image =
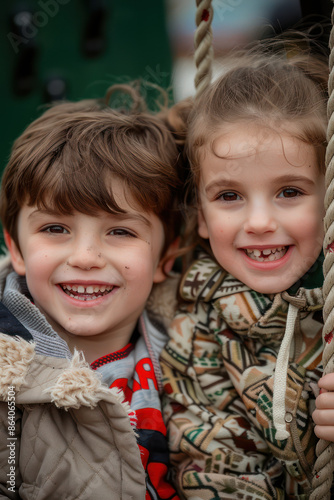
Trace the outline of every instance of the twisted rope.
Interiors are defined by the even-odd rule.
[[[195,34],[194,40],[195,46],[195,51],[194,58],[197,70],[195,77],[195,81],[196,97],[198,97],[211,82],[213,53],[212,40],[212,31],[211,26],[213,15],[212,0],[196,0],[197,9],[196,14],[196,24],[197,28]]]
[[[334,9],[333,7],[332,18],[332,26],[329,43],[330,50],[329,67],[330,72],[328,88],[329,92],[329,97],[327,109],[329,121],[327,133],[328,144],[326,154],[326,175],[325,179],[326,185],[325,207],[326,213],[324,220],[325,235],[324,242],[325,261],[324,262],[324,275],[325,277],[323,289],[324,297],[325,301],[323,313],[325,322],[323,332],[324,347],[323,356],[323,361],[324,375],[334,371],[334,113]],[[334,460],[334,444],[320,439],[316,448],[317,459],[314,466],[313,471],[312,492],[310,496],[310,500],[331,500],[330,491],[333,480]]]
[[[329,91],[328,110],[329,121],[327,134],[328,142],[326,154],[326,175],[325,179],[326,187],[325,205],[326,213],[324,220],[325,233],[324,244],[325,259],[324,264],[324,283],[323,290],[325,302],[323,313],[325,322],[323,332],[324,345],[323,360],[324,375],[328,373],[334,372],[334,328],[331,327],[334,323],[334,7],[332,17],[332,28],[329,43],[331,52],[329,60],[330,77],[328,87]],[[211,25],[213,16],[212,0],[196,0],[197,10],[196,14],[195,51],[194,57],[197,70],[195,80],[196,97],[198,97],[211,82],[213,54]],[[316,448],[317,458],[313,470],[312,492],[309,500],[331,500],[330,491],[333,480],[334,462],[334,444],[320,439]]]

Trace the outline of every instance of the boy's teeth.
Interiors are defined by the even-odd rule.
[[[71,297],[81,301],[92,300],[107,294],[113,289],[113,286],[99,285],[94,286],[90,285],[86,287],[82,285],[61,284],[61,286],[65,293]]]

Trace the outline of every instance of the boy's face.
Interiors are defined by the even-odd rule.
[[[286,134],[275,133],[268,129],[242,124],[231,125],[224,135],[219,136],[214,143],[215,154],[210,150],[205,151],[201,165],[199,227],[199,236],[209,239],[212,250],[219,264],[235,277],[256,291],[269,294],[285,291],[307,272],[317,258],[322,248],[324,211],[323,204],[325,191],[324,176],[317,167],[315,153],[312,147]]]
[[[116,201],[127,213],[119,215],[112,215],[102,211],[94,216],[76,212],[71,215],[61,215],[25,205],[20,212],[18,222],[18,229],[20,252],[8,235],[6,240],[11,253],[13,265],[18,274],[26,276],[27,284],[35,304],[58,332],[78,336],[95,336],[100,334],[125,340],[126,344],[144,307],[154,282],[163,281],[164,277],[160,263],[161,253],[164,242],[164,230],[160,219],[155,215],[129,205],[125,198],[122,183],[113,180],[113,191]],[[133,201],[127,192],[127,200]]]

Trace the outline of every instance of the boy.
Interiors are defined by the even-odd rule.
[[[178,498],[165,478],[168,464],[164,424],[161,416],[159,394],[161,383],[158,359],[165,337],[159,321],[144,309],[153,284],[164,281],[173,261],[168,259],[177,237],[178,225],[176,204],[179,181],[176,172],[178,152],[172,136],[157,117],[144,113],[115,111],[100,101],[88,100],[76,103],[64,103],[51,108],[31,124],[16,141],[2,180],[0,214],[10,258],[2,261],[0,284],[1,295],[0,348],[1,498],[78,499],[123,499]]]

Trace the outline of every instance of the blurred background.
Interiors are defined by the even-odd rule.
[[[32,120],[39,116],[47,103],[65,99],[74,100],[103,96],[107,87],[114,83],[124,82],[139,78],[171,90],[171,101],[176,101],[193,94],[195,69],[193,59],[193,40],[195,28],[196,0],[124,0],[117,2],[113,0],[2,0],[0,7],[1,38],[0,51],[2,66],[0,74],[2,119],[1,126],[0,171],[4,168],[14,140]],[[214,15],[213,28],[216,72],[220,70],[219,59],[233,47],[243,45],[253,40],[265,38],[295,27],[306,31],[327,49],[332,0],[213,0]],[[143,88],[149,93],[149,85]]]

